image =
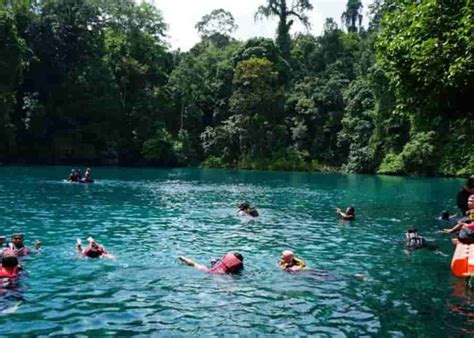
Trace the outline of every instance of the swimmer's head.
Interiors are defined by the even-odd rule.
[[[253,217],[258,217],[259,215],[258,211],[256,209],[252,209],[249,211],[249,215]]]
[[[97,258],[101,256],[101,252],[99,251],[98,247],[92,247],[86,252],[86,256],[90,258]]]
[[[3,267],[10,267],[10,268],[14,267],[18,265],[18,259],[15,253],[11,251],[10,253],[8,250],[4,252],[1,263]]]
[[[441,219],[444,220],[449,220],[449,218],[450,216],[448,211],[444,210],[441,214]]]
[[[406,238],[409,239],[413,238],[418,236],[418,232],[416,228],[412,227],[411,227],[407,229]]]
[[[239,209],[242,210],[246,210],[250,208],[250,204],[247,202],[243,202],[245,203],[241,203],[239,206]]]
[[[293,252],[289,250],[286,250],[282,252],[281,257],[281,261],[287,263],[291,261],[294,257],[294,253]]]
[[[353,206],[349,206],[346,210],[346,214],[349,215],[355,215],[355,208]]]
[[[16,233],[12,235],[12,242],[16,247],[20,247],[23,246],[24,236],[24,234],[22,233]]]
[[[242,255],[238,253],[234,253],[234,256],[238,259],[243,263],[244,258],[243,257]]]

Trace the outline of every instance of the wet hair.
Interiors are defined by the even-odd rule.
[[[416,228],[412,227],[411,227],[407,229],[407,233],[418,233],[418,230]]]
[[[347,210],[347,215],[355,215],[355,208],[353,206],[349,206]]]
[[[239,206],[240,211],[241,210],[250,208],[250,204],[247,202],[243,202],[245,203],[241,203]]]
[[[90,258],[97,258],[101,256],[101,252],[96,248],[93,247],[86,251],[86,256]]]
[[[258,211],[254,208],[249,211],[249,215],[253,217],[258,217],[259,215]]]
[[[444,210],[441,214],[441,219],[444,220],[449,220],[450,216],[448,211]]]
[[[242,255],[238,253],[234,253],[234,256],[242,262],[243,262],[244,259]]]
[[[12,239],[15,237],[19,237],[24,238],[24,234],[22,233],[15,233],[12,235]]]
[[[242,271],[244,267],[243,264],[243,259],[244,259],[242,255],[238,253],[234,253],[234,256],[241,261],[241,264],[240,264],[234,268],[230,271],[228,272],[234,273],[238,273]]]
[[[14,267],[18,265],[18,258],[14,255],[9,255],[7,256],[3,256],[2,260],[1,262],[3,267]]]

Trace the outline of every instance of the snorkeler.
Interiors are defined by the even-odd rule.
[[[353,206],[349,206],[344,213],[340,210],[342,209],[336,208],[336,214],[338,214],[341,218],[341,219],[350,221],[355,219],[355,209]]]
[[[17,277],[18,273],[21,268],[21,266],[19,265],[17,256],[14,251],[8,249],[4,251],[1,262],[0,271],[0,278],[13,278]]]
[[[249,203],[248,202],[244,202],[239,205],[239,209],[238,214],[240,216],[246,216],[257,217],[260,215],[255,207],[251,207]]]
[[[24,245],[24,234],[22,233],[17,233],[12,235],[12,239],[10,243],[9,244],[9,250],[11,250],[19,257],[25,256],[30,254],[33,253],[33,250],[29,248]],[[37,240],[35,242],[35,248],[38,252],[41,248],[41,242]]]
[[[83,250],[82,245],[82,241],[79,239],[77,239],[76,246],[76,250],[83,256],[91,258],[101,258],[99,257],[108,258],[115,258],[107,252],[104,247],[98,244],[92,237],[88,237],[89,246]]]
[[[279,263],[279,267],[283,270],[286,271],[290,271],[292,272],[301,270],[306,269],[306,265],[305,265],[304,261],[296,257],[293,252],[289,250],[286,250],[282,252]]]
[[[197,263],[190,259],[183,256],[178,256],[178,259],[182,261],[186,264],[206,273],[217,274],[223,274],[236,273],[240,272],[243,268],[243,256],[238,253],[228,253],[220,259],[216,260],[215,259],[211,260],[211,268],[208,268],[204,265]]]

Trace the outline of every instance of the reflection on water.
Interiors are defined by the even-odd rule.
[[[453,206],[455,193],[463,181],[451,179],[433,179],[297,173],[270,173],[210,170],[95,169],[93,173],[97,183],[89,185],[69,184],[62,181],[69,168],[15,168],[1,167],[0,172],[0,231],[7,235],[20,230],[26,233],[28,244],[37,238],[42,240],[45,251],[24,263],[28,274],[20,282],[23,302],[14,312],[0,315],[0,334],[119,335],[142,334],[182,335],[245,334],[348,336],[372,335],[393,336],[413,335],[442,336],[459,335],[474,329],[470,314],[471,295],[453,293],[460,281],[450,276],[449,265],[453,248],[447,238],[436,231],[446,226],[436,219],[440,211]],[[229,251],[241,252],[245,258],[245,271],[237,276],[210,276],[183,265],[175,257],[183,254],[204,263],[211,257],[219,257]],[[407,256],[401,243],[408,226],[414,226],[449,255],[443,257],[424,249]],[[79,259],[74,250],[75,239],[91,235],[104,245],[117,260],[99,260]],[[292,249],[314,270],[308,273],[294,274],[281,272],[276,264],[283,249]],[[245,199],[256,205],[261,215],[258,220],[236,217],[237,205]],[[349,203],[357,206],[356,222],[339,222],[335,215],[335,207],[345,208]],[[359,273],[366,278],[353,278]]]

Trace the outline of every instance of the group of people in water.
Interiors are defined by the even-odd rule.
[[[83,177],[80,169],[72,169],[67,179],[68,182],[75,183],[93,183],[94,181],[92,178],[91,174],[91,170],[92,169],[88,168],[85,171],[84,175]]]
[[[469,244],[474,243],[474,175],[468,179],[467,183],[458,194],[458,203],[462,216],[452,228],[444,229],[444,233],[458,233],[458,237],[452,241],[456,244],[461,243]],[[15,278],[22,268],[19,262],[19,258],[41,250],[41,241],[35,241],[35,251],[24,245],[24,234],[17,233],[12,235],[10,243],[5,247],[5,236],[0,236],[0,248],[2,248],[2,257],[0,269],[0,278]],[[230,252],[219,259],[210,259],[210,268],[183,256],[177,256],[180,261],[201,271],[212,274],[237,273],[244,268],[244,258],[240,253]],[[83,257],[94,258],[115,258],[106,249],[91,237],[88,237],[88,246],[84,248],[80,239],[77,240],[76,247],[77,252]],[[296,256],[292,250],[285,250],[280,254],[279,267],[285,271],[293,272],[307,269],[305,262]],[[411,250],[422,248],[437,250],[437,247],[429,243],[418,232],[416,228],[409,228],[406,233],[406,247]],[[255,207],[251,206],[247,201],[238,206],[238,216],[258,217],[259,213]],[[344,211],[336,207],[336,213],[342,220],[347,221],[355,220],[355,209],[352,205]],[[73,170],[67,181],[78,182],[82,180],[92,180],[89,167],[82,179],[80,172]],[[442,219],[449,220],[455,218],[443,211]]]
[[[11,236],[11,242],[5,244],[6,236],[0,236],[1,261],[0,272],[0,278],[16,278],[22,269],[22,267],[19,262],[19,258],[29,255],[36,251],[37,252],[41,250],[41,241],[36,240],[34,244],[35,246],[35,250],[29,248],[24,245],[24,234],[20,233],[16,233]]]
[[[456,234],[456,238],[452,239],[453,244],[474,244],[474,175],[468,178],[466,183],[457,194],[457,205],[460,211],[452,215],[446,210],[442,212],[440,219],[444,221],[455,222],[454,226],[450,228],[446,228],[441,231],[446,234]],[[409,249],[427,248],[433,250],[439,251],[437,247],[429,242],[422,236],[418,232],[416,228],[408,228],[406,235],[406,247]]]

